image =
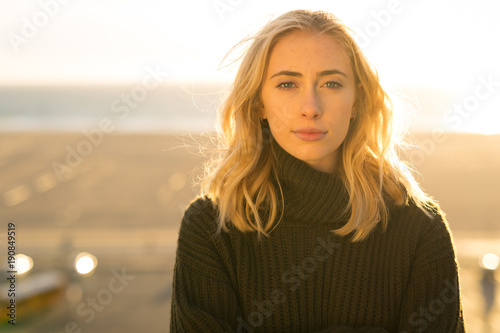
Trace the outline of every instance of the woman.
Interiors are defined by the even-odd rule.
[[[225,144],[221,158],[214,163],[205,180],[203,196],[192,202],[185,213],[180,230],[173,283],[171,332],[464,332],[456,261],[448,226],[440,209],[418,186],[406,165],[398,159],[391,129],[392,113],[388,99],[376,76],[343,25],[330,13],[296,10],[284,14],[267,24],[254,38],[242,61],[230,94],[221,109],[222,138]]]

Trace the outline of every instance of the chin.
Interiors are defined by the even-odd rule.
[[[296,152],[295,157],[302,160],[307,161],[314,161],[323,159],[328,156],[330,152],[326,152],[321,149],[322,148],[310,147],[297,147],[295,151]]]

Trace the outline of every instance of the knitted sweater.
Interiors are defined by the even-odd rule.
[[[356,332],[375,333],[432,332],[441,333],[464,332],[457,268],[454,251],[447,223],[438,209],[431,211],[432,219],[413,204],[399,207],[392,205],[388,227],[384,233],[378,225],[366,240],[354,243],[347,237],[340,237],[331,232],[346,223],[347,219],[341,214],[349,198],[344,185],[338,177],[315,170],[275,145],[279,177],[283,190],[285,206],[283,219],[268,237],[258,238],[255,232],[241,232],[233,227],[226,232],[217,233],[217,212],[210,200],[205,197],[193,201],[187,209],[181,224],[174,271],[171,313],[171,332]]]

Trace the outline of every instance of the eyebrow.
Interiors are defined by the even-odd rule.
[[[348,76],[343,72],[339,70],[335,69],[331,70],[326,70],[318,73],[317,76],[320,77],[330,75],[339,74],[347,78]],[[271,76],[271,78],[282,75],[287,76],[300,77],[304,76],[302,74],[298,72],[288,71],[281,71]]]

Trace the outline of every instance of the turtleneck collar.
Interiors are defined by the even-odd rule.
[[[342,215],[348,202],[348,194],[344,184],[338,176],[315,170],[306,163],[293,156],[284,150],[273,138],[271,141],[276,158],[276,164],[278,176],[283,192],[285,206],[284,211],[284,215],[295,220],[303,221],[308,223],[327,222],[345,222]]]

